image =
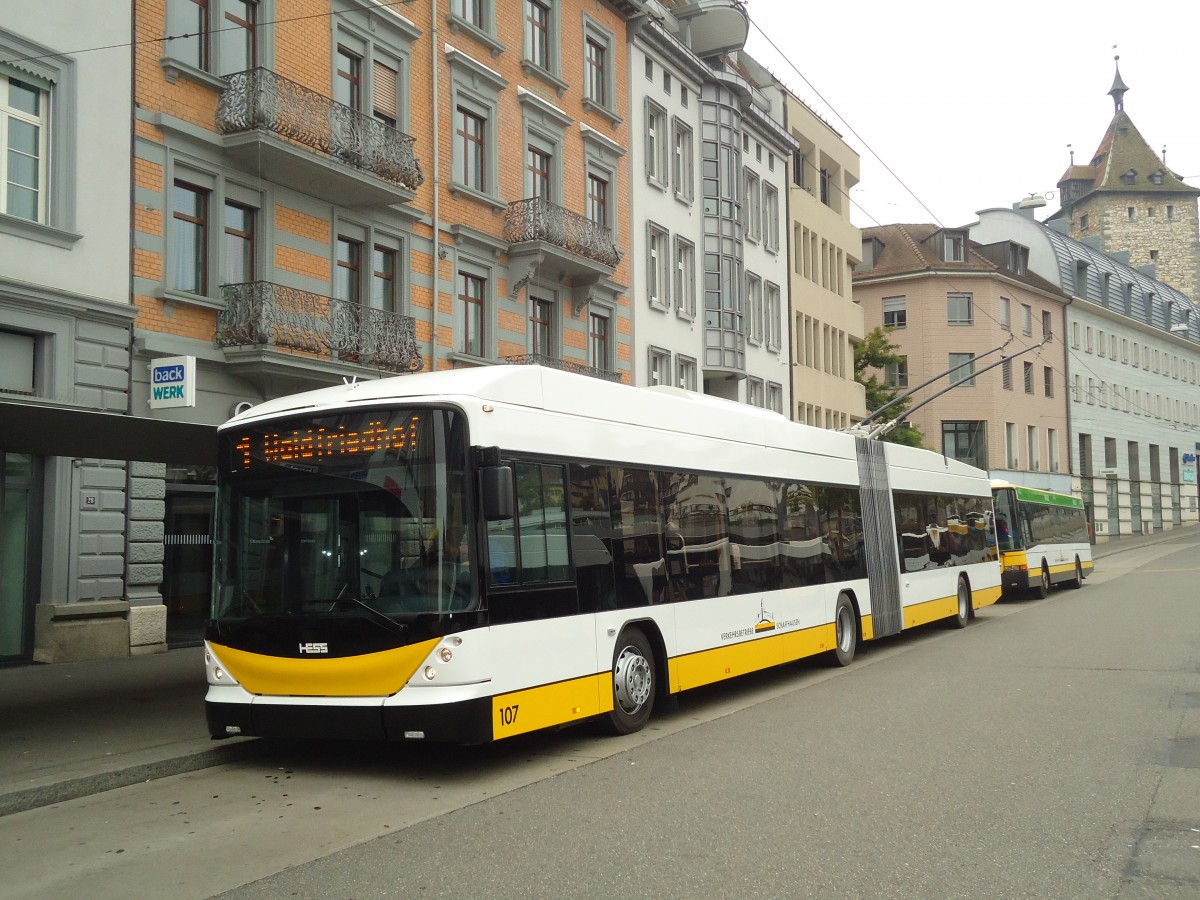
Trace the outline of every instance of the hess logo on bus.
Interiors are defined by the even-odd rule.
[[[328,644],[324,642],[299,643],[299,652],[301,655],[328,654]]]

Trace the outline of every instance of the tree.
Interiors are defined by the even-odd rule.
[[[888,365],[901,362],[904,357],[896,353],[897,346],[890,341],[887,330],[877,327],[866,335],[864,341],[854,346],[854,379],[864,386],[867,412],[873,412],[903,393],[903,389],[886,384],[872,370],[884,370]],[[924,446],[924,436],[918,428],[906,424],[891,431],[882,437],[884,441],[916,447]],[[889,421],[899,418],[911,403],[911,397],[891,406],[884,416],[884,420]]]

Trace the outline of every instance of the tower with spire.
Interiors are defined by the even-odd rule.
[[[1114,115],[1089,164],[1077,165],[1073,159],[1058,183],[1061,208],[1049,218],[1067,221],[1069,236],[1089,243],[1105,253],[1129,252],[1128,264],[1149,272],[1152,265],[1153,276],[1195,299],[1200,298],[1200,220],[1197,201],[1200,190],[1187,184],[1165,164],[1166,148],[1161,158],[1141,135],[1124,108],[1124,96],[1129,89],[1121,77],[1118,55],[1115,76],[1109,94],[1114,102]]]

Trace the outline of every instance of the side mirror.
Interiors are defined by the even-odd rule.
[[[480,470],[480,492],[482,512],[486,521],[512,519],[514,512],[513,475],[511,466],[484,466]]]

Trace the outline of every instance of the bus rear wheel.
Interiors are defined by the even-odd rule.
[[[1082,587],[1083,583],[1083,575],[1081,562],[1077,556],[1075,562],[1075,574],[1073,580],[1068,582],[1068,586],[1073,589],[1078,589]]]
[[[948,621],[950,627],[958,629],[965,628],[969,622],[972,611],[972,598],[969,586],[965,578],[960,577],[958,581],[956,604],[956,613]]]
[[[856,654],[858,639],[858,628],[857,617],[852,603],[845,594],[840,594],[838,599],[835,611],[835,645],[833,658],[837,665],[843,667],[850,665]]]
[[[640,730],[650,718],[654,704],[656,686],[654,653],[649,641],[640,629],[630,628],[621,633],[615,647],[613,661],[613,709],[602,722],[607,731],[618,735],[629,734]]]
[[[1043,563],[1038,581],[1031,589],[1032,594],[1039,599],[1045,599],[1049,594],[1051,586],[1051,580],[1049,570],[1045,563]]]

